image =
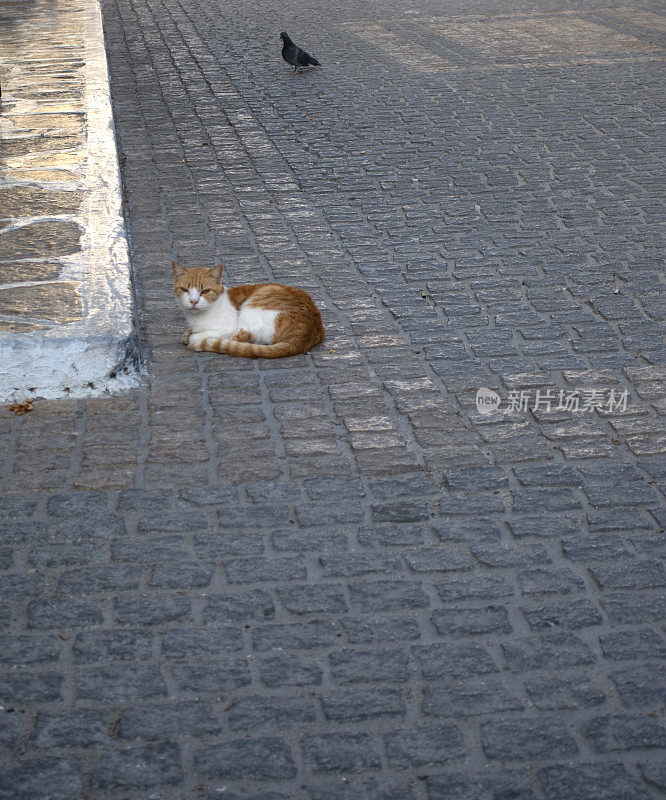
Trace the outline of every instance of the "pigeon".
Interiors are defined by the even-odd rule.
[[[320,66],[320,63],[308,53],[295,45],[286,32],[281,32],[280,37],[283,41],[282,56],[285,61],[294,67],[294,71],[297,72],[303,68]]]

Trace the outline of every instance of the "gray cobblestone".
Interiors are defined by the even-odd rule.
[[[119,625],[158,624],[186,618],[190,612],[190,603],[187,598],[164,595],[152,596],[124,597],[118,599],[115,604],[114,618]]]
[[[283,729],[289,727],[299,729],[304,725],[315,722],[316,718],[314,703],[309,699],[294,697],[277,697],[253,696],[238,699],[233,704],[228,715],[229,726],[235,731],[251,731],[265,729]]]
[[[31,738],[31,742],[37,747],[44,748],[85,748],[103,745],[108,741],[109,721],[107,712],[103,712],[93,709],[63,709],[56,712],[39,712]]]
[[[351,773],[368,770],[377,770],[381,767],[376,745],[368,734],[361,733],[353,734],[331,734],[311,736],[301,742],[306,771],[314,773],[325,773],[338,772]]]
[[[296,558],[248,558],[246,559],[231,559],[224,562],[225,570],[230,583],[250,583],[266,581],[287,581],[306,578],[305,566],[301,560]]]
[[[288,686],[320,685],[322,681],[322,671],[316,661],[297,656],[285,655],[262,659],[258,665],[258,670],[262,680],[269,687]]]
[[[9,569],[13,566],[14,558],[13,551],[8,548],[3,548],[0,552],[0,569],[5,570]]]
[[[28,561],[31,566],[49,568],[62,566],[64,567],[85,564],[102,562],[105,558],[105,553],[98,543],[85,542],[80,543],[47,544],[34,546],[29,552]]]
[[[564,722],[543,717],[538,720],[529,720],[524,717],[519,720],[490,721],[481,725],[481,733],[483,748],[489,759],[542,758],[566,758],[577,754],[578,747]]]
[[[97,603],[68,599],[61,599],[33,601],[28,604],[28,628],[41,630],[66,629],[97,626],[103,624],[103,615]]]
[[[209,535],[195,537],[195,553],[202,562],[221,562],[224,558],[228,558],[233,556],[258,555],[264,551],[263,537],[259,531],[233,530],[229,531],[221,530]]]
[[[114,514],[98,514],[75,517],[59,520],[50,525],[50,530],[55,541],[69,541],[73,542],[109,540],[126,533],[124,522],[121,516]]]
[[[213,662],[201,662],[196,664],[174,663],[172,669],[175,680],[181,691],[185,692],[218,694],[250,684],[250,675],[247,663],[239,658],[231,658],[227,656]]]
[[[357,644],[375,642],[402,642],[419,639],[420,635],[418,624],[415,619],[391,617],[387,618],[343,618],[341,622],[348,635],[351,644]]]
[[[215,569],[211,566],[202,566],[195,563],[185,563],[183,564],[158,564],[153,567],[149,581],[150,587],[179,589],[188,588],[202,588],[209,585]]]
[[[392,767],[397,769],[413,767],[419,768],[443,764],[460,757],[464,754],[464,739],[457,725],[446,725],[426,726],[408,731],[398,731],[389,733],[385,735],[386,750],[389,763]]]
[[[51,670],[47,671],[33,672],[27,674],[14,674],[6,672],[0,676],[0,698],[11,698],[11,702],[15,704],[27,705],[57,701],[61,700],[61,689],[64,677],[58,672]]]
[[[128,703],[167,695],[166,685],[159,669],[153,666],[117,665],[98,665],[79,669],[74,676],[74,691],[77,699],[97,701],[101,703]]]
[[[179,749],[176,744],[161,743],[154,745],[146,745],[139,748],[133,747],[111,752],[105,761],[97,765],[91,777],[91,787],[108,792],[112,791],[138,789],[146,790],[156,785],[164,786],[182,781],[182,772]]]
[[[606,694],[603,688],[596,686],[593,679],[585,674],[565,677],[542,676],[531,678],[525,681],[525,687],[531,699],[537,707],[545,710],[560,709],[592,708],[602,705],[607,699]]]
[[[600,636],[602,649],[606,657],[613,660],[662,658],[666,657],[666,645],[661,637],[654,631],[648,630],[623,631],[607,634]]]
[[[361,721],[371,719],[400,716],[404,715],[406,709],[404,700],[401,692],[393,689],[361,689],[336,692],[331,692],[323,697],[322,702],[324,713],[327,719],[339,722]]]
[[[616,624],[639,624],[658,620],[663,618],[666,614],[666,593],[651,596],[649,603],[645,603],[645,596],[643,592],[638,593],[618,592],[606,592],[602,598],[602,604],[608,614],[611,621]]]
[[[294,551],[333,552],[346,550],[348,546],[348,535],[345,531],[313,528],[306,530],[296,529],[273,531],[272,540],[277,550],[284,552]]]
[[[62,643],[56,635],[50,634],[24,634],[20,635],[0,635],[0,663],[11,665],[37,664],[52,663],[58,660]]]
[[[259,590],[252,590],[233,595],[212,595],[204,612],[204,623],[225,623],[270,618],[275,614],[275,608],[272,599],[266,592]]]
[[[0,745],[6,748],[11,748],[16,746],[25,724],[25,712],[17,712],[15,708],[11,713],[4,712],[3,726],[0,730]]]
[[[121,591],[138,588],[142,570],[138,566],[130,565],[101,565],[66,571],[62,575],[58,584],[60,594],[67,594],[82,595]]]
[[[37,501],[29,497],[7,496],[0,498],[0,518],[28,518],[33,516],[37,506]]]
[[[640,708],[662,704],[666,697],[666,671],[661,663],[645,662],[639,666],[614,671],[611,675],[619,693],[622,702],[628,709]]]
[[[503,606],[487,606],[483,607],[438,610],[432,616],[431,620],[440,635],[464,636],[494,633],[511,633],[511,627],[507,611]]]
[[[163,656],[169,660],[195,659],[217,657],[226,653],[241,650],[243,646],[241,630],[230,626],[221,626],[221,627],[197,629],[198,628],[170,629],[163,634],[161,647]]]
[[[330,646],[341,633],[335,624],[327,620],[314,620],[307,623],[283,625],[275,624],[268,627],[257,628],[253,633],[254,645],[258,651],[273,650],[307,649]]]
[[[666,585],[666,573],[663,565],[660,561],[654,560],[618,559],[608,564],[596,564],[590,567],[591,573],[602,589],[647,589]]]
[[[117,629],[115,630],[97,630],[80,632],[76,636],[72,649],[74,661],[78,663],[104,662],[112,660],[149,660],[152,656],[152,636],[147,630]]]
[[[389,611],[403,609],[414,609],[428,606],[428,599],[419,582],[401,581],[376,580],[365,582],[352,582],[349,587],[352,603],[357,610],[365,612]]]
[[[408,524],[400,524],[402,525],[384,526],[364,526],[359,530],[358,535],[359,543],[364,546],[371,547],[410,545],[418,545],[424,543],[424,533],[422,525]]]
[[[240,739],[212,746],[202,747],[195,751],[194,757],[197,770],[201,774],[222,778],[234,778],[264,780],[274,779],[283,780],[295,777],[296,769],[290,749],[282,740],[270,737],[251,739]]]
[[[490,576],[474,576],[464,580],[458,580],[436,585],[437,592],[442,600],[446,603],[470,599],[494,599],[510,597],[514,592],[512,586],[505,578]]]
[[[331,671],[331,676],[334,681],[341,684],[385,681],[402,682],[407,681],[409,676],[407,656],[404,652],[396,650],[384,650],[369,652],[344,652],[334,653],[329,656]]]
[[[423,701],[423,710],[425,714],[440,717],[462,717],[506,711],[518,711],[524,707],[523,701],[514,693],[509,691],[496,679],[489,678],[480,681],[451,684],[431,684],[425,691]]]
[[[32,597],[39,597],[45,593],[45,578],[38,575],[27,575],[6,573],[0,575],[0,592],[4,599],[15,602],[28,599]]]
[[[188,558],[188,553],[186,545],[181,536],[157,536],[143,537],[139,540],[130,540],[124,539],[114,540],[111,545],[111,553],[114,560],[122,562],[145,562],[152,563],[156,560],[163,562],[181,561]]]
[[[634,776],[629,773],[623,764],[606,762],[585,764],[548,766],[538,771],[539,777],[549,797],[555,800],[564,800],[574,797],[581,800],[592,800],[599,797],[599,793],[611,800],[643,800],[646,796],[645,789]]]
[[[666,787],[666,772],[660,755],[649,759],[641,765],[642,772],[648,782],[663,792]]]
[[[18,765],[7,763],[0,773],[0,790],[6,797],[21,797],[27,800],[67,800],[80,794],[82,787],[79,768],[75,760],[67,757],[31,757]]]
[[[128,740],[160,740],[166,735],[175,738],[181,735],[196,736],[215,735],[221,733],[223,727],[217,720],[208,704],[193,702],[181,702],[151,706],[135,706],[124,710],[117,729],[118,738]]]
[[[157,511],[148,513],[142,513],[139,518],[138,525],[138,531],[148,533],[157,532],[169,532],[173,531],[182,532],[190,532],[204,530],[207,528],[207,522],[205,516],[198,512],[179,513],[164,511]]]
[[[636,749],[663,748],[666,744],[666,729],[655,720],[625,715],[613,715],[594,718],[584,725],[582,731],[585,736],[590,742],[594,750],[598,752],[622,751]]]
[[[564,668],[593,663],[594,660],[591,651],[584,641],[572,634],[560,633],[555,633],[532,637],[517,638],[513,643],[502,644],[504,656],[508,664],[515,670],[551,668],[555,665]]]
[[[347,604],[341,589],[336,586],[329,586],[325,585],[317,586],[302,585],[281,589],[278,593],[281,601],[287,610],[300,615],[328,613],[338,613],[347,611]]]
[[[540,630],[558,627],[575,630],[602,624],[603,620],[599,611],[588,598],[574,598],[566,601],[546,602],[541,601],[533,602],[527,602],[521,606],[530,627],[534,630]]]
[[[313,800],[414,800],[413,789],[403,784],[378,780],[370,779],[352,783],[353,784],[327,781],[316,781],[320,785],[312,786],[309,790]]]
[[[427,777],[426,782],[429,800],[434,800],[439,797],[443,800],[473,800],[480,797],[487,797],[491,800],[499,800],[503,797],[510,797],[516,800],[531,800],[535,797],[534,788],[530,781],[529,777],[519,770],[494,770],[481,773],[446,773],[439,775]]]
[[[355,552],[329,555],[320,557],[320,561],[325,577],[337,577],[361,575],[373,573],[401,573],[401,561],[395,556],[373,552],[369,553]]]
[[[459,644],[438,643],[431,645],[424,645],[414,646],[413,650],[420,663],[425,678],[461,678],[473,675],[479,675],[497,672],[498,668],[487,647],[479,643]]]

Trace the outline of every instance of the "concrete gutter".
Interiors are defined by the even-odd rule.
[[[67,13],[73,42],[82,36],[84,65],[77,70],[83,88],[76,100],[82,106],[71,118],[84,119],[84,133],[80,146],[67,149],[67,158],[79,165],[65,175],[75,175],[75,187],[80,193],[80,206],[74,213],[35,215],[0,222],[0,236],[34,222],[47,220],[76,222],[81,230],[78,252],[55,256],[62,269],[52,284],[70,285],[77,294],[75,321],[35,319],[30,310],[30,289],[48,293],[49,280],[24,280],[1,287],[10,301],[12,289],[28,296],[27,309],[12,330],[0,330],[0,403],[35,397],[87,396],[114,393],[136,386],[140,375],[140,355],[128,247],[122,209],[122,198],[99,0],[75,0],[57,5],[58,15],[48,8],[49,0],[40,0],[29,8],[31,16],[44,12],[44,26],[52,25],[59,35]],[[3,58],[3,92],[0,134],[10,131],[6,143],[21,138],[21,114],[27,121],[48,112],[49,105],[22,95],[21,51],[9,54],[17,60],[9,66]],[[38,188],[56,192],[63,183],[39,179],[49,172],[42,170],[37,180],[30,179],[30,171],[20,170],[21,178],[13,181],[12,158],[0,162],[0,186]],[[26,3],[15,3],[17,15],[25,12]],[[6,322],[8,318],[0,303],[0,318]],[[11,264],[22,266],[20,254]],[[32,261],[38,266],[47,256]],[[53,66],[62,76],[62,67]]]

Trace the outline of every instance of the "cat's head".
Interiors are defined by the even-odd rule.
[[[220,296],[225,291],[221,283],[223,266],[221,264],[211,268],[187,268],[172,260],[174,276],[174,289],[178,304],[186,311],[202,312],[209,308]]]

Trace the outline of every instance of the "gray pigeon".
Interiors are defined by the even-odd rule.
[[[285,61],[294,67],[294,71],[297,72],[304,68],[311,67],[320,66],[320,63],[308,53],[295,45],[286,32],[281,32],[280,37],[283,41],[282,56]]]

